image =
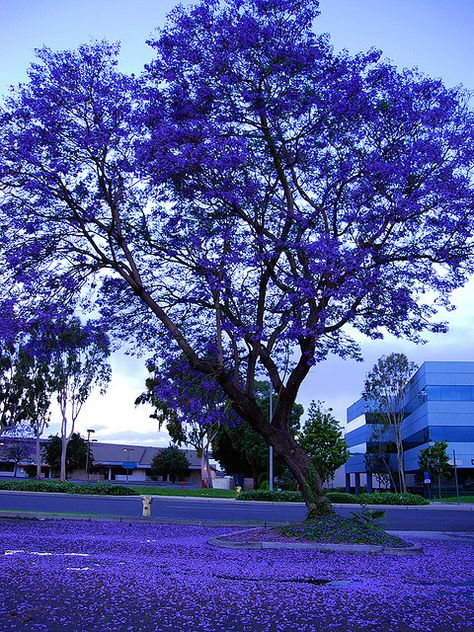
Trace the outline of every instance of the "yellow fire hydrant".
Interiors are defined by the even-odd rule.
[[[150,517],[151,513],[152,496],[142,496],[142,516],[145,517]]]

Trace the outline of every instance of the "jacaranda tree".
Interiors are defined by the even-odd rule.
[[[236,412],[275,447],[300,484],[311,515],[331,511],[321,491],[320,476],[289,431],[289,416],[299,388],[313,365],[332,353],[351,358],[359,352],[346,326],[377,339],[385,331],[417,341],[424,331],[444,331],[444,325],[433,320],[438,305],[447,305],[450,292],[464,283],[472,269],[474,122],[462,88],[449,89],[415,71],[398,71],[374,51],[354,56],[333,52],[327,36],[316,36],[318,2],[310,0],[202,0],[190,8],[176,8],[151,43],[156,57],[139,79],[116,70],[116,47],[101,42],[61,53],[42,48],[25,84],[10,93],[2,110],[0,126],[1,235],[4,257],[26,309],[38,295],[99,306],[110,330],[142,347],[145,340],[156,347],[174,345],[199,373],[216,381]],[[279,399],[271,421],[266,421],[254,397],[255,379],[269,378]],[[201,355],[196,341],[206,337],[214,356]]]

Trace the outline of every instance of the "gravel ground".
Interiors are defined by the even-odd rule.
[[[408,538],[412,543],[423,545],[424,555],[402,557],[361,554],[321,553],[314,551],[275,550],[256,551],[215,548],[206,543],[208,539],[237,529],[116,522],[2,520],[0,524],[0,573],[3,597],[0,603],[0,631],[28,631],[107,632],[112,631],[219,632],[223,631],[250,632],[380,631],[465,632],[474,630],[474,547],[473,542]]]

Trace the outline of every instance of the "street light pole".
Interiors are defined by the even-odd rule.
[[[90,443],[90,437],[91,433],[95,433],[95,429],[87,429],[87,444],[86,465],[86,473],[87,481],[89,481],[89,463]]]
[[[269,445],[269,490],[273,492],[273,446]],[[272,384],[270,380],[269,385],[269,420],[271,424],[273,414],[273,399]]]
[[[125,448],[122,450],[126,453],[127,457],[126,479],[127,484],[129,480],[129,452],[133,450],[133,448]]]

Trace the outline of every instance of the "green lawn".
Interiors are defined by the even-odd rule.
[[[183,493],[180,488],[173,488],[154,486],[131,486],[130,487],[136,494],[143,495],[174,496],[202,497],[219,498],[236,498],[236,492],[231,490],[211,489],[191,488],[187,489],[185,486]]]
[[[459,502],[462,503],[474,503],[474,495],[465,495],[459,497]],[[438,501],[441,502],[456,503],[457,501],[456,495],[452,497],[444,498]],[[436,502],[438,499],[434,498],[432,502]]]

